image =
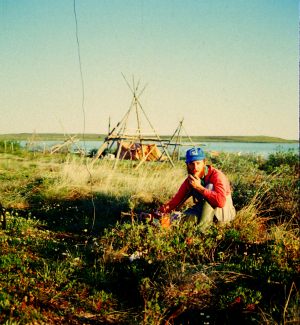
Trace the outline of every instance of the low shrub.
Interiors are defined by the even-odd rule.
[[[260,165],[260,168],[268,173],[272,173],[277,169],[275,168],[280,167],[284,165],[288,166],[290,170],[294,173],[299,173],[299,152],[291,151],[291,150],[286,152],[278,151],[269,155],[266,161]]]
[[[238,215],[232,224],[212,225],[205,234],[199,225],[174,223],[170,229],[140,222],[137,216],[141,212],[155,209],[175,193],[187,174],[184,165],[181,161],[173,168],[166,164],[146,164],[135,170],[136,162],[119,162],[118,169],[113,169],[113,162],[100,160],[89,166],[89,160],[59,156],[36,156],[5,155],[0,164],[1,200],[7,211],[7,230],[0,230],[0,269],[2,276],[0,280],[0,323],[43,323],[178,324],[206,322],[217,324],[259,323],[264,324],[295,323],[299,320],[297,309],[299,305],[299,232],[297,226],[297,200],[299,193],[299,178],[293,162],[279,163],[279,159],[268,169],[261,158],[227,155],[214,161],[216,167],[222,168],[229,177],[233,188],[233,198]]]

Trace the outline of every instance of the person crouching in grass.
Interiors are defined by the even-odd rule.
[[[232,200],[230,184],[226,176],[219,170],[210,165],[206,165],[206,159],[204,151],[200,148],[192,148],[186,151],[186,163],[188,175],[180,187],[178,191],[171,200],[164,204],[159,209],[159,213],[169,213],[178,209],[189,197],[193,196],[194,205],[183,212],[180,218],[184,222],[186,221],[200,223],[204,231],[214,222],[226,223],[232,221],[235,217],[236,213]]]

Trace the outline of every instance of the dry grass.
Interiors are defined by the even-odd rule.
[[[137,199],[149,201],[159,195],[161,200],[167,199],[177,191],[179,185],[184,179],[185,175],[185,171],[179,166],[175,168],[170,168],[157,164],[154,168],[150,168],[146,165],[142,165],[138,170],[134,170],[127,162],[120,162],[118,168],[114,169],[111,161],[100,161],[93,165],[88,165],[82,160],[73,159],[65,162],[61,167],[57,180],[54,186],[58,189],[55,191],[61,191],[64,187],[69,189],[76,188],[81,191],[83,195],[89,192],[102,193],[115,196],[124,195]]]
[[[232,226],[240,232],[241,239],[247,242],[251,242],[256,243],[263,242],[267,240],[269,236],[266,227],[266,223],[268,219],[260,216],[261,212],[260,207],[257,203],[255,197],[250,204],[238,211],[235,219]]]

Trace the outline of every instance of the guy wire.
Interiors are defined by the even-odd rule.
[[[75,31],[77,46],[77,50],[79,67],[81,84],[82,98],[81,102],[81,106],[83,114],[83,134],[82,134],[84,145],[85,150],[86,152],[85,131],[86,126],[85,101],[85,88],[83,75],[82,68],[81,54],[80,49],[80,45],[78,33],[78,24],[76,8],[76,0],[73,0],[73,8],[75,24]],[[91,171],[90,171],[87,163],[85,159],[85,166],[88,172],[89,176],[90,183],[91,199],[92,204],[93,208],[93,217],[92,226],[90,230],[90,234],[92,232],[94,227],[96,215],[96,211],[95,207],[93,191],[93,183]]]

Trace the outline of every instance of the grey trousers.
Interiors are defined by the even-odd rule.
[[[204,199],[197,203],[195,205],[183,212],[182,221],[186,222],[195,222],[201,224],[202,229],[205,230],[215,221],[219,223],[226,223],[231,221],[235,218],[236,212],[235,208],[234,208],[231,195],[226,196],[226,202],[224,208],[214,208],[206,201]],[[212,189],[214,185],[208,184],[206,188]]]

